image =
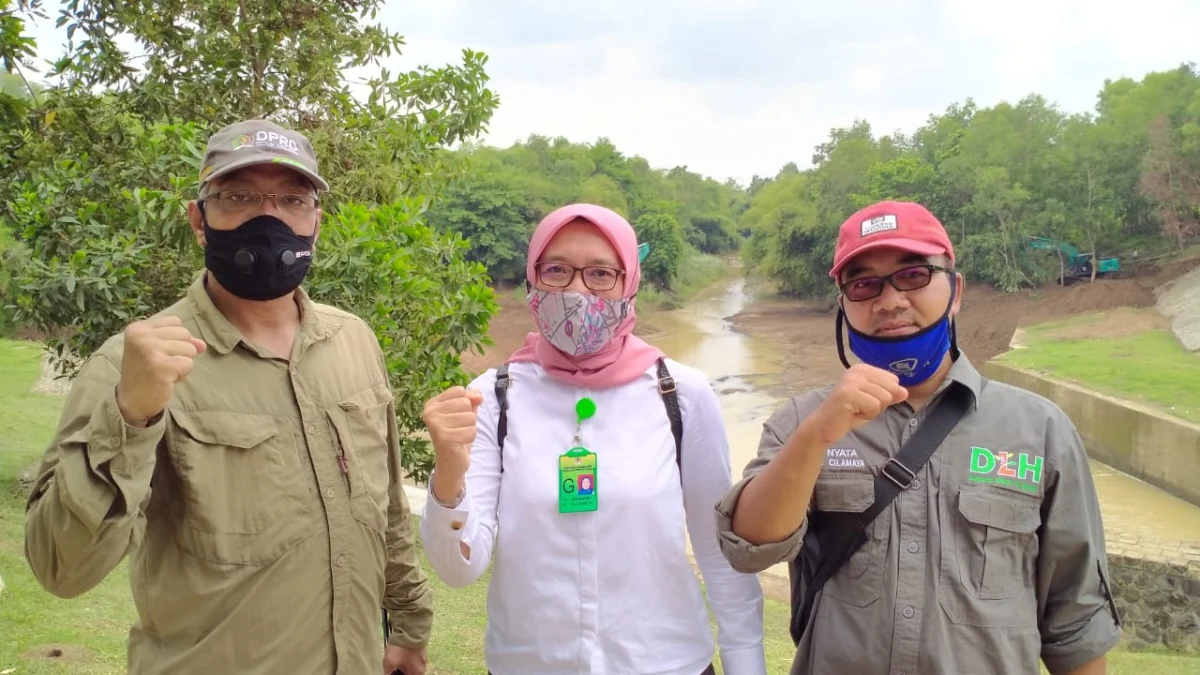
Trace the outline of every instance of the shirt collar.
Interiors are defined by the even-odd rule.
[[[188,289],[187,297],[195,309],[195,316],[201,336],[208,346],[220,354],[226,354],[233,350],[239,343],[246,343],[243,335],[218,309],[207,292],[205,283],[207,271],[201,271]],[[301,319],[299,332],[313,342],[325,339],[335,334],[341,326],[324,314],[315,310],[315,305],[303,288],[298,288],[294,296],[300,311]]]
[[[955,382],[964,386],[971,392],[973,400],[972,407],[977,410],[982,386],[982,376],[965,355],[960,353],[959,357],[954,361],[938,391],[939,394]]]

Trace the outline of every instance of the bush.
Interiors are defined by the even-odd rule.
[[[91,109],[68,107],[67,124],[89,123],[89,129],[112,144],[90,153],[61,152],[71,145],[56,128],[22,149],[23,179],[7,186],[11,199],[5,218],[30,254],[13,281],[17,322],[51,336],[48,343],[66,373],[73,374],[83,359],[131,321],[155,313],[177,300],[201,266],[201,255],[186,220],[186,203],[194,191],[200,128],[190,124],[143,124],[134,117],[112,112],[99,105]]]
[[[397,415],[403,442],[402,464],[412,478],[424,482],[432,469],[432,455],[427,441],[414,435],[423,429],[421,415],[425,401],[448,386],[466,384],[467,377],[460,367],[459,354],[491,343],[486,336],[489,320],[499,309],[483,265],[466,261],[467,243],[457,235],[441,235],[420,220],[421,202],[415,198],[375,208],[345,203],[322,226],[310,279],[306,287],[313,299],[353,312],[370,324],[380,342],[396,398]]]

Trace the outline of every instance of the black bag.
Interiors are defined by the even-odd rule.
[[[871,507],[860,513],[822,512],[810,509],[807,518],[808,524],[800,553],[789,564],[791,613],[790,634],[797,647],[809,622],[816,594],[867,540],[866,528],[901,491],[908,488],[945,438],[965,414],[973,402],[972,392],[965,385],[953,382],[931,411],[926,419],[895,456],[886,462],[874,480],[875,500]]]

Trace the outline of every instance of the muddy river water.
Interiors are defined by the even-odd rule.
[[[736,331],[730,320],[751,303],[742,278],[736,278],[674,311],[656,313],[652,320],[655,330],[645,337],[674,359],[698,368],[707,374],[720,396],[731,447],[732,468],[735,479],[741,476],[743,468],[755,454],[763,423],[783,401],[778,392],[789,384],[783,382],[786,343]],[[1097,462],[1092,462],[1092,472],[1100,497],[1107,538],[1111,541],[1124,534],[1173,541],[1200,541],[1200,508]],[[827,358],[832,363],[821,363],[819,369],[826,378],[841,369],[833,346],[831,324],[828,329],[830,346]],[[786,566],[779,565],[769,573],[786,576]],[[801,392],[812,384],[807,383],[794,389]]]

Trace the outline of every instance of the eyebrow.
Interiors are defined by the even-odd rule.
[[[620,264],[608,258],[593,258],[583,266],[602,266],[616,269],[620,269]],[[542,258],[539,262],[553,262],[573,264],[562,255],[550,255]]]
[[[931,264],[930,258],[914,253],[909,253],[902,257],[898,262],[902,265],[927,264]],[[845,270],[842,276],[844,280],[857,276],[865,272],[871,271],[866,266],[859,264],[853,264]]]
[[[232,176],[213,185],[217,190],[240,189],[247,189],[265,192],[270,190],[264,190],[245,178],[238,176]],[[314,187],[306,179],[298,177],[290,177],[282,183],[280,187],[287,190],[294,190],[300,192],[310,192],[314,191]]]

